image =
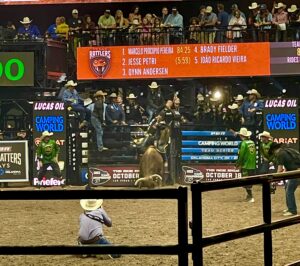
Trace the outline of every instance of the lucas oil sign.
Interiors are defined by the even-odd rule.
[[[0,141],[0,182],[21,182],[28,181],[29,176],[28,175],[28,141]]]
[[[298,150],[299,148],[299,129],[298,106],[298,99],[286,99],[268,99],[265,101],[264,116],[264,130],[265,130],[271,133],[274,142],[287,144],[292,147]]]

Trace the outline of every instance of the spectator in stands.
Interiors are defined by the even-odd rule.
[[[141,32],[140,37],[140,41],[142,45],[147,45],[151,44],[152,34],[151,35],[152,30],[152,26],[150,21],[145,17],[142,19]]]
[[[111,243],[104,237],[103,228],[104,225],[111,227],[113,222],[106,212],[102,207],[103,201],[102,199],[84,199],[80,200],[80,204],[84,211],[84,213],[80,214],[79,221],[80,225],[79,232],[78,243],[81,245],[111,245]],[[111,258],[118,258],[122,256],[119,254],[112,254],[108,256]]]
[[[118,97],[116,93],[112,93],[109,97],[110,97],[111,103],[107,105],[106,110],[106,123],[109,125],[124,125],[125,123],[125,115],[124,111],[122,107],[118,102]]]
[[[240,11],[241,18],[242,16],[245,20],[246,22],[246,17],[244,13],[240,10],[239,9],[237,4],[233,4],[231,7],[231,9],[232,13],[230,14],[229,15],[228,20],[229,22],[231,18],[235,16],[235,12],[238,11]]]
[[[62,40],[68,40],[69,27],[66,23],[66,21],[65,17],[60,17],[60,25],[59,23],[56,29],[56,33],[59,39]]]
[[[252,131],[254,131],[256,126],[256,113],[257,111],[261,111],[263,108],[263,102],[258,99],[262,96],[260,94],[257,90],[253,89],[247,92],[248,96],[249,94],[248,99],[245,100],[240,108],[240,111],[244,119],[244,126],[248,128]]]
[[[177,111],[177,114],[180,114],[180,122],[185,123],[187,122],[187,119],[182,115],[181,114],[180,101],[180,97],[179,99],[176,95],[176,97],[174,97],[172,109],[175,111]]]
[[[256,18],[259,13],[259,8],[260,6],[255,2],[254,1],[251,5],[251,6],[248,7],[250,11],[248,18],[248,27],[250,30],[252,41],[255,42],[257,41],[257,32],[256,28],[254,24],[256,20]]]
[[[170,44],[180,44],[182,40],[183,20],[183,18],[181,14],[180,15],[176,7],[173,7],[172,9],[172,13],[170,14],[169,15],[164,25],[168,27],[169,27],[170,37]]]
[[[213,12],[213,8],[211,6],[207,6],[205,12],[206,13],[204,22],[203,27],[205,32],[204,33],[204,42],[207,43],[214,43],[215,38],[216,34],[216,26],[218,19],[217,20],[217,15]]]
[[[206,15],[206,6],[202,5],[201,7],[200,5],[198,18],[200,29],[200,43],[205,43],[205,38],[204,31],[202,31],[205,21]]]
[[[91,116],[91,122],[96,132],[97,145],[98,151],[102,152],[103,150],[107,150],[107,148],[103,146],[103,126],[105,122],[105,110],[106,106],[105,101],[105,97],[108,93],[104,93],[101,89],[94,94],[94,98],[96,99],[94,106],[94,109]]]
[[[140,25],[138,19],[134,19],[131,26],[129,28],[129,45],[135,45],[140,44],[140,34],[141,30]]]
[[[210,97],[209,100],[209,113],[207,114],[209,118],[209,123],[214,126],[220,126],[223,120],[223,103],[220,101],[222,100],[215,97]]]
[[[32,19],[31,21],[29,17],[24,17],[22,21],[19,22],[23,25],[18,29],[18,36],[19,34],[20,38],[29,39],[33,39],[40,38],[41,36],[40,32],[37,26],[35,25],[31,25]]]
[[[162,14],[160,18],[161,19],[161,23],[164,24],[165,24],[165,20],[166,21],[169,14],[168,8],[167,7],[163,7],[161,13],[162,11]]]
[[[93,22],[90,15],[86,14],[83,18],[82,33],[82,45],[85,46],[96,46],[96,26],[95,22]]]
[[[240,112],[240,109],[243,103],[244,99],[243,95],[239,94],[235,97],[234,96],[234,100],[237,105],[238,105],[239,109]]]
[[[285,10],[287,6],[280,2],[276,5],[274,5],[275,10],[277,10],[278,11],[273,14],[272,22],[276,27],[276,32],[275,41],[277,42],[281,41],[286,42],[287,40],[287,24],[289,23],[288,14]]]
[[[234,16],[230,18],[228,29],[232,31],[228,31],[228,32],[232,32],[232,38],[231,40],[234,42],[243,42],[243,30],[245,30],[247,26],[246,27],[246,22],[244,18],[241,16],[240,11],[236,10]],[[228,38],[229,39],[230,41],[230,38]]]
[[[158,113],[163,108],[164,104],[164,98],[161,92],[160,87],[156,82],[152,82],[151,85],[148,85],[150,89],[150,92],[148,92],[147,99],[147,103],[146,110],[149,116],[148,119],[148,121],[149,125],[151,121]]]
[[[142,115],[144,111],[144,109],[140,106],[139,105],[136,100],[138,98],[132,93],[126,98],[129,104],[125,105],[125,111],[126,123],[130,125],[141,124],[143,120],[142,117]]]
[[[163,32],[162,35],[162,44],[168,45],[169,43],[169,37],[168,30],[165,26],[165,23],[168,17],[169,13],[168,9],[167,7],[163,7],[162,10],[162,14],[160,18],[161,23],[160,27],[161,25],[161,31]]]
[[[230,131],[234,134],[236,135],[238,131],[241,127],[243,123],[243,118],[239,111],[239,106],[235,103],[231,104],[233,105],[228,105],[228,109],[231,111],[225,113],[224,118],[224,123],[226,127],[226,129]]]
[[[300,155],[298,151],[292,148],[286,147],[279,143],[273,142],[270,146],[269,155],[274,157],[278,165],[277,172],[280,173],[287,171],[300,170]],[[290,179],[285,182],[286,200],[287,209],[283,211],[283,216],[292,216],[297,215],[297,207],[295,197],[295,192],[300,182],[299,178],[295,179]]]
[[[261,4],[259,13],[257,14],[254,25],[258,30],[258,40],[261,41],[269,41],[271,26],[272,28],[272,15],[268,10],[266,4]]]
[[[3,36],[5,40],[10,40],[15,38],[16,36],[16,28],[14,24],[13,25],[12,21],[8,21],[5,28],[4,29]]]
[[[80,32],[81,34],[83,20],[79,17],[79,13],[77,9],[73,9],[72,12],[72,16],[68,21],[68,23],[67,23],[69,27],[70,47],[74,54],[74,55],[76,59],[77,49],[77,48],[81,40],[80,37]]]
[[[236,163],[236,167],[241,171],[242,177],[251,176],[255,175],[256,165],[256,150],[255,143],[251,140],[250,139],[251,134],[252,136],[252,132],[243,127],[238,133],[242,141],[239,147],[238,158]],[[255,202],[252,191],[252,185],[251,185],[243,187],[246,189],[247,194],[246,201],[250,203],[254,203]]]
[[[225,32],[226,32],[229,20],[229,14],[224,10],[224,6],[223,4],[219,4],[217,5],[218,13],[217,28],[218,30],[216,36],[216,41],[217,43],[221,43],[225,42]]]
[[[122,10],[117,10],[115,14],[116,30],[116,34],[115,39],[116,45],[125,45],[127,40],[127,31],[129,27],[129,20],[123,16],[123,14]]]
[[[57,27],[61,22],[61,18],[60,17],[56,17],[55,22],[55,23],[50,25],[47,30],[46,32],[46,36],[49,38],[54,39],[52,40],[57,40],[58,38],[56,31]]]
[[[133,23],[133,22],[136,18],[138,21],[140,25],[142,22],[142,17],[140,13],[140,9],[139,6],[135,5],[132,9],[132,11],[129,15],[129,21],[132,25]]]
[[[200,31],[199,22],[197,17],[192,17],[190,20],[189,32],[188,43],[198,43],[200,39]]]
[[[89,109],[85,108],[83,104],[83,100],[79,95],[76,89],[75,89],[77,85],[73,80],[69,80],[65,85],[66,89],[63,93],[63,101],[74,110],[74,111],[79,113],[80,123],[79,128],[82,128],[87,125],[88,121],[90,121],[90,119],[91,113]]]
[[[113,37],[114,31],[112,30],[116,28],[116,23],[115,18],[111,15],[111,11],[108,9],[106,9],[104,13],[104,15],[100,16],[98,20],[98,25],[101,30],[100,33],[101,37],[101,41],[102,45],[112,45],[113,43]]]
[[[289,7],[288,9],[289,15],[289,22],[293,33],[292,36],[292,40],[295,41],[299,41],[300,39],[300,9],[295,5],[291,5],[290,9]]]
[[[145,15],[145,18],[149,21],[147,22],[151,25],[153,25],[154,21],[154,16],[152,14],[148,13]]]
[[[203,124],[210,123],[209,118],[209,114],[210,110],[209,105],[202,94],[200,93],[198,93],[196,97],[197,101],[196,102],[196,109],[194,113],[195,119],[196,117],[196,122],[199,123]]]
[[[164,44],[163,39],[164,41],[164,34],[162,30],[161,23],[161,22],[160,18],[156,17],[155,19],[154,17],[154,22],[152,30],[152,43],[156,45]]]

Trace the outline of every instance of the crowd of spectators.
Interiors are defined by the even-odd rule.
[[[80,15],[78,9],[73,9],[70,18],[61,17],[57,17],[44,34],[39,31],[38,26],[33,24],[31,18],[25,17],[20,21],[21,25],[18,29],[9,21],[5,27],[6,37],[11,38],[31,39],[40,38],[50,38],[56,40],[70,40],[75,49],[79,45],[83,46],[106,45],[120,45],[129,44],[131,45],[193,43],[207,43],[257,41],[275,41],[300,40],[300,10],[295,4],[288,7],[283,3],[276,3],[270,8],[265,3],[259,4],[253,1],[247,10],[240,10],[237,4],[233,4],[230,10],[225,10],[224,5],[218,3],[216,7],[210,6],[200,6],[198,14],[188,19],[190,24],[184,26],[184,19],[179,10],[174,6],[170,11],[167,7],[163,7],[160,14],[156,14],[146,13],[143,17],[139,6],[134,6],[131,11],[126,17],[121,10],[117,10],[113,13],[110,9],[106,9],[96,22],[89,14]]]

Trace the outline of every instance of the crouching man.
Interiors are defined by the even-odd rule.
[[[100,199],[80,199],[80,204],[84,211],[79,218],[80,227],[79,232],[78,243],[81,245],[98,245],[96,244],[102,245],[111,244],[104,236],[103,227],[105,224],[108,228],[112,226],[112,221],[102,206],[104,200]],[[112,254],[108,256],[111,258],[118,258],[122,256],[119,254]]]

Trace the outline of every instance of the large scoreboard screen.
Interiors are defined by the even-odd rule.
[[[34,52],[0,52],[0,87],[5,86],[34,86]]]

